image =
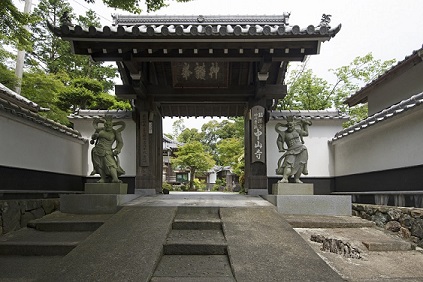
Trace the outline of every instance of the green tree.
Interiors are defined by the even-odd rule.
[[[100,27],[100,22],[94,11],[90,10],[84,16],[80,16],[76,19],[71,6],[67,1],[57,0],[41,0],[37,8],[34,9],[34,14],[41,18],[46,19],[45,21],[31,25],[34,44],[34,50],[30,56],[32,65],[38,68],[43,68],[46,72],[57,74],[61,72],[65,72],[69,74],[70,78],[74,78],[86,77],[98,80],[103,86],[104,91],[109,91],[113,89],[114,83],[113,79],[117,76],[117,68],[113,66],[98,62],[94,62],[87,56],[72,54],[70,43],[54,35],[51,30],[47,27],[47,21],[53,25],[60,26],[60,19],[65,12],[72,21],[77,20],[77,24],[87,27],[89,26]]]
[[[286,97],[280,102],[278,109],[285,110],[297,110],[301,109],[314,110],[321,110],[329,108],[332,106],[332,98],[329,89],[329,84],[324,80],[314,75],[311,69],[303,71],[295,70],[291,72],[290,78],[288,81],[289,89]]]
[[[295,70],[291,72],[288,81],[288,91],[287,95],[283,100],[279,102],[277,109],[292,110],[321,110],[333,108],[350,115],[351,120],[343,126],[346,126],[359,121],[367,117],[367,105],[362,105],[350,108],[343,104],[346,98],[352,95],[366,84],[370,82],[378,76],[382,74],[392,66],[395,60],[382,61],[374,58],[372,54],[370,53],[362,57],[357,57],[348,65],[340,67],[334,70],[330,70],[336,77],[336,81],[333,85],[322,79],[315,76],[311,70],[304,67],[300,70]]]
[[[1,0],[0,5],[0,42],[6,45],[11,45],[16,47],[21,50],[32,51],[32,42],[30,33],[25,26],[32,24],[39,20],[38,18],[33,15],[24,13],[18,10],[18,8],[14,5],[12,0]]]
[[[202,138],[202,142],[206,147],[208,151],[214,156],[216,161],[219,162],[217,155],[217,144],[222,140],[229,138],[237,138],[243,141],[244,135],[244,125],[243,118],[232,118],[230,119],[221,121],[221,122],[214,120],[204,124],[201,129]]]
[[[344,126],[348,126],[360,121],[367,117],[368,112],[367,109],[367,104],[357,106],[350,108],[344,104],[345,99],[358,91],[359,89],[372,81],[392,67],[392,66],[396,61],[395,59],[383,61],[379,59],[375,59],[371,52],[362,57],[356,57],[349,65],[341,67],[331,71],[336,75],[337,79],[331,90],[335,107],[341,111],[341,112],[348,113],[351,118]]]
[[[223,166],[230,166],[234,169],[239,163],[239,159],[243,156],[244,152],[244,144],[242,140],[238,138],[228,138],[221,140],[217,145],[217,155],[219,160],[219,164]]]
[[[17,83],[17,78],[15,75],[14,71],[10,70],[6,65],[2,64],[0,64],[0,83],[1,83],[10,89],[14,89]]]
[[[176,153],[175,151],[176,157],[172,159],[172,164],[183,169],[188,169],[191,175],[190,180],[190,190],[193,190],[193,182],[195,178],[197,172],[203,172],[213,167],[215,163],[211,155],[206,152],[204,147],[201,143],[197,141],[192,141],[194,142],[187,143],[180,147]]]
[[[66,125],[70,125],[70,124],[67,118],[67,112],[60,109],[57,105],[57,93],[66,89],[65,86],[59,78],[55,75],[51,74],[47,74],[41,71],[35,69],[28,72],[24,73],[22,84],[22,95],[36,103],[41,107],[48,109],[48,111],[40,112],[40,115]]]
[[[187,143],[195,141],[199,141],[199,143],[202,139],[202,135],[199,131],[198,133],[198,129],[194,128],[188,129],[190,128],[185,128],[179,135],[176,140],[182,143]]]
[[[172,125],[173,135],[171,139],[177,140],[179,135],[186,129],[186,126],[184,124],[184,120],[182,119],[177,119]]]

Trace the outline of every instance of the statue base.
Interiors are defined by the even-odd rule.
[[[131,194],[78,194],[74,195],[70,194],[64,194],[60,196],[60,210],[62,213],[83,214],[109,214],[116,213],[126,203],[135,199],[139,197],[139,195]]]
[[[276,206],[277,209],[280,214],[288,214],[311,215],[347,216],[352,216],[352,205],[351,196],[331,195],[264,195],[263,198]]]
[[[86,183],[85,186],[85,194],[127,194],[128,184],[124,183]]]
[[[276,183],[272,185],[272,194],[275,195],[314,195],[314,188],[312,183]]]

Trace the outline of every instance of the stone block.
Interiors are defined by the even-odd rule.
[[[6,202],[3,202],[1,206],[2,219],[3,223],[3,233],[7,233],[12,231],[17,230],[20,228],[20,218],[21,214],[20,207],[17,201],[10,201]]]
[[[351,216],[352,210],[351,196],[331,195],[270,195],[262,197],[271,203],[276,205],[278,212],[282,214],[291,214],[314,215],[346,216]]]
[[[309,183],[276,183],[272,185],[272,194],[275,195],[314,195],[314,191],[313,184]]]
[[[131,194],[122,195],[118,194],[64,194],[60,196],[60,211],[64,213],[85,214],[108,214],[115,213],[119,210],[121,205],[134,199],[140,196],[139,195]]]
[[[143,196],[147,196],[156,195],[157,193],[155,189],[135,189],[135,194],[138,195]]]
[[[127,194],[127,189],[128,185],[125,183],[86,183],[85,186],[85,194]]]
[[[254,196],[267,195],[268,195],[268,190],[266,189],[250,189],[252,188],[248,189],[248,195]]]

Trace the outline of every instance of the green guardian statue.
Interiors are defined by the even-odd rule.
[[[112,116],[106,116],[102,119],[96,117],[93,122],[93,126],[96,132],[92,135],[90,143],[95,145],[91,152],[93,166],[94,168],[91,175],[99,174],[101,178],[97,183],[105,183],[109,182],[114,183],[121,183],[118,177],[125,174],[125,171],[120,167],[119,158],[118,156],[122,150],[123,144],[121,133],[127,125],[122,121],[113,122]],[[114,126],[121,126],[116,129],[114,129]],[[115,147],[113,149],[113,143],[116,143]],[[103,123],[103,127],[99,125]]]
[[[284,176],[278,183],[287,183],[290,176],[294,176],[294,183],[302,183],[299,178],[300,178],[301,174],[307,175],[308,173],[307,165],[308,159],[308,152],[306,147],[304,144],[303,136],[308,136],[308,126],[312,124],[310,121],[301,119],[295,122],[293,116],[288,116],[286,124],[280,123],[276,123],[275,129],[278,134],[277,143],[278,148],[283,154],[278,161],[276,172],[276,174]],[[286,127],[286,130],[281,130],[281,127]],[[287,147],[284,147],[285,143]]]

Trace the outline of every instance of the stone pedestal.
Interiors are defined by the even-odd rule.
[[[314,191],[313,184],[307,183],[276,183],[272,185],[272,195],[261,196],[277,207],[278,212],[282,214],[320,215],[343,216],[351,216],[352,212],[352,207],[351,196],[318,195],[314,195]]]
[[[129,194],[79,194],[75,195],[69,194],[64,194],[60,196],[60,211],[64,213],[81,214],[107,214],[116,213],[121,207],[125,203],[135,199],[141,195]]]
[[[352,216],[352,205],[351,196],[329,195],[264,195],[262,197],[274,205],[275,205],[279,213],[284,214],[316,215],[345,216]]]
[[[127,194],[128,185],[125,183],[86,183],[85,186],[85,194]]]
[[[276,183],[272,185],[272,194],[275,195],[314,195],[314,191],[313,184],[309,183]]]

